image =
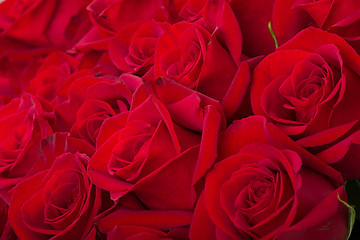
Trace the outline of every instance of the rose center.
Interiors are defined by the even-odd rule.
[[[250,205],[252,205],[256,204],[269,197],[271,197],[271,193],[273,192],[273,182],[272,184],[273,179],[268,176],[264,177],[263,176],[253,180],[250,184],[248,188],[248,201]]]
[[[291,75],[281,85],[279,89],[280,93],[287,101],[283,105],[284,108],[294,111],[295,120],[299,122],[308,122],[312,119],[316,112],[317,107],[322,98],[324,94],[324,88],[326,84],[329,74],[326,67],[323,63],[309,59],[305,59],[304,61],[300,62],[295,66]]]
[[[110,174],[114,174],[123,168],[134,163],[143,159],[147,153],[146,151],[141,151],[141,150],[151,137],[155,131],[154,127],[148,124],[139,122],[133,124],[140,126],[133,126],[129,125],[123,130],[123,134],[119,136],[119,142],[113,150],[111,158],[109,162],[108,170]]]

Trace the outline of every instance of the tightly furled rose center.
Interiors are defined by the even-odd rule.
[[[154,54],[158,40],[166,31],[168,27],[167,23],[150,20],[152,21],[136,22],[125,27],[119,31],[111,41],[109,45],[109,53],[112,60],[117,67],[121,70],[130,73],[135,73],[139,75],[143,75],[151,68],[154,63]]]
[[[324,100],[330,93],[333,83],[333,72],[329,66],[319,54],[312,54],[307,58],[295,65],[291,75],[282,83],[279,89],[280,94],[288,101],[282,106],[290,111],[294,111],[293,119],[288,119],[304,123],[309,122],[316,113],[316,106]]]
[[[265,177],[260,176],[253,180],[250,184],[245,194],[247,194],[248,198],[248,207],[252,207],[254,206],[261,201],[269,199],[274,191],[274,183],[273,185],[274,180],[273,176],[269,176]],[[246,208],[240,208],[240,210],[244,213],[246,213]]]
[[[148,151],[150,140],[153,135],[155,131],[155,127],[148,123],[141,121],[134,121],[129,124],[119,136],[119,141],[117,145],[113,149],[111,157],[109,161],[108,169],[110,174],[120,176],[125,180],[132,180],[139,175],[134,176],[132,171],[128,172],[130,168],[134,168],[134,164],[135,165],[140,168],[142,165]]]
[[[92,223],[100,207],[100,190],[95,187],[88,179],[86,171],[86,166],[89,159],[85,154],[60,153],[60,155],[55,158],[51,168],[40,172],[26,179],[18,184],[15,191],[9,207],[9,218],[19,239],[83,239],[88,233],[93,223]]]
[[[230,179],[224,182],[220,190],[220,198],[221,206],[238,229],[245,232],[251,236],[263,236],[271,233],[275,229],[273,224],[281,226],[289,215],[293,208],[294,200],[294,180],[293,176],[289,176],[284,169],[287,164],[282,163],[284,156],[282,153],[275,151],[267,146],[257,145],[247,147],[250,149],[257,149],[261,151],[265,148],[269,152],[274,151],[269,158],[266,156],[257,155],[253,153],[249,154],[246,149],[241,153],[235,157],[238,161],[246,163],[233,173]],[[286,150],[283,154],[293,157],[298,161],[298,157],[292,152]]]
[[[156,53],[155,70],[156,76],[160,76],[172,78],[181,84],[189,87],[190,88],[194,88],[198,83],[199,78],[204,60],[206,56],[207,46],[210,40],[210,33],[198,25],[180,22],[170,27],[168,32],[161,37],[157,46]]]
[[[300,125],[309,123],[312,119],[316,118],[319,110],[322,106],[326,104],[334,98],[341,97],[339,93],[341,81],[341,59],[327,59],[327,56],[322,56],[321,53],[330,50],[332,54],[338,53],[338,49],[333,44],[320,47],[317,52],[307,55],[304,52],[305,57],[295,64],[288,76],[284,75],[277,76],[270,84],[265,87],[261,100],[261,104],[266,114],[275,121],[285,124],[292,124]],[[273,100],[275,92],[279,92],[278,101]],[[290,133],[291,134],[297,134],[300,132]]]
[[[345,236],[348,211],[337,198],[346,195],[340,181],[334,185],[324,173],[314,171],[306,165],[322,163],[306,151],[294,151],[293,146],[300,148],[292,140],[272,124],[268,122],[261,116],[253,116],[239,121],[235,121],[224,132],[220,137],[219,157],[220,159],[208,173],[205,183],[205,187],[196,207],[190,232],[190,239],[282,239],[301,239],[305,236],[316,236],[320,239],[341,239]],[[331,169],[327,164],[322,164],[324,172]],[[318,231],[326,226],[329,231]]]
[[[73,210],[76,209],[83,205],[86,198],[84,198],[87,194],[83,186],[84,182],[81,178],[80,172],[72,171],[58,171],[54,176],[54,178],[47,185],[44,190],[44,199],[46,204],[44,211],[44,223],[49,224],[56,229],[63,229],[71,222],[75,221],[77,217],[77,212]],[[60,218],[64,218],[63,220]]]

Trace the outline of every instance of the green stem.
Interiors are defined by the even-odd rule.
[[[275,47],[278,48],[279,47],[278,44],[275,33],[274,32],[271,25],[272,25],[272,24],[271,20],[268,24],[268,28],[271,34],[272,38],[273,38],[275,43]]]

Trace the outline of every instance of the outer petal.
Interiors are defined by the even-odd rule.
[[[25,226],[24,220],[22,215],[20,211],[24,199],[29,199],[32,195],[34,191],[34,187],[39,185],[46,174],[46,172],[41,172],[36,175],[21,184],[17,188],[16,194],[13,196],[11,204],[9,208],[9,219],[16,233],[20,239],[30,240],[39,238],[39,235],[35,234]]]
[[[343,61],[344,65],[359,75],[360,75],[360,70],[358,67],[360,64],[360,57],[352,47],[342,38],[334,34],[328,33],[320,29],[312,27],[310,27],[300,32],[293,38],[285,44],[279,47],[277,50],[281,50],[300,49],[311,52],[315,52],[317,48],[323,45],[330,44],[335,44],[340,51],[340,55]]]
[[[207,209],[205,205],[204,197],[204,193],[202,193],[197,203],[196,207],[194,211],[194,217],[193,215],[192,223],[190,229],[190,239],[209,240],[216,240],[216,235],[215,230],[216,228],[209,216]]]
[[[206,7],[204,15],[205,21],[209,28],[213,31],[219,42],[225,45],[229,51],[233,59],[237,66],[241,65],[240,64],[240,59],[242,52],[242,35],[241,30],[237,21],[236,16],[233,11],[225,0],[218,0],[214,1],[209,1]]]

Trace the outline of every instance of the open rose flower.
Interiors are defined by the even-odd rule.
[[[200,180],[215,160],[216,154],[214,150],[216,145],[218,132],[223,123],[223,117],[219,103],[178,84],[168,92],[164,92],[160,98],[164,98],[164,103],[157,99],[157,93],[151,93],[156,86],[152,86],[150,82],[138,88],[133,98],[132,108],[130,112],[124,112],[106,120],[101,127],[97,142],[98,146],[97,151],[90,160],[88,172],[90,178],[97,186],[110,192],[112,199],[117,199],[132,191],[149,209],[192,209],[196,199],[196,192],[193,186]],[[191,117],[186,119],[183,114]],[[158,85],[166,84],[162,82]]]
[[[254,116],[232,123],[219,139],[219,161],[207,175],[204,191],[196,207],[190,232],[190,238],[195,239],[329,239],[344,239],[347,232],[348,209],[337,197],[346,200],[346,194],[344,188],[338,180],[339,173],[314,157],[296,144],[272,124],[266,122],[265,118],[261,116]],[[315,166],[319,171],[314,170]]]
[[[196,90],[203,94],[222,102],[226,116],[231,116],[239,109],[250,82],[248,63],[240,60],[241,56],[242,37],[239,25],[234,14],[226,1],[217,1],[207,4],[204,10],[203,15],[204,24],[187,22],[180,22],[173,24],[163,36],[161,36],[158,42],[155,54],[154,81],[156,82],[159,77],[168,78],[172,79],[183,85]]]
[[[291,136],[302,146],[306,148],[327,163],[332,164],[342,172],[344,177],[348,179],[360,177],[359,172],[354,170],[359,168],[358,154],[359,150],[359,125],[360,115],[358,110],[360,102],[358,91],[360,87],[360,72],[358,67],[360,63],[360,56],[346,42],[335,34],[331,34],[315,28],[309,28],[302,31],[291,40],[266,57],[256,68],[254,72],[251,94],[251,102],[254,113],[263,115],[287,134]]]
[[[360,2],[355,0],[344,0],[340,1],[332,0],[319,0],[315,1],[309,0],[305,0],[301,1],[297,0],[275,0],[274,5],[273,16],[274,30],[280,43],[281,44],[293,37],[297,33],[303,29],[312,26],[323,29],[325,31],[337,34],[343,38],[359,52],[360,50],[360,43],[359,39],[360,35],[358,30],[360,25]]]
[[[159,37],[165,33],[170,24],[167,23],[163,23],[152,20],[153,21],[136,22],[127,26],[120,30],[110,42],[109,47],[109,54],[115,65],[121,70],[127,73],[135,73],[140,76],[144,75],[154,65],[154,56],[155,50]]]
[[[9,208],[9,217],[11,224],[17,235],[20,239],[42,239],[46,238],[59,239],[83,239],[87,234],[93,224],[94,219],[100,207],[100,190],[91,183],[87,176],[86,168],[88,157],[84,154],[80,154],[64,153],[56,158],[51,168],[40,172],[21,182],[16,189]]]
[[[114,1],[100,0],[94,0],[87,7],[88,12],[93,25],[83,38],[77,43],[73,50],[75,52],[101,51],[107,56],[109,52],[114,60],[114,64],[121,70],[129,71],[129,68],[136,71],[145,69],[152,60],[151,55],[152,50],[156,36],[162,32],[163,25],[168,25],[164,23],[155,24],[152,32],[150,24],[146,24],[138,29],[137,29],[141,23],[150,22],[164,22],[167,18],[168,14],[163,0],[146,1],[142,0],[118,0]],[[127,56],[127,60],[121,58]],[[155,39],[150,38],[155,37]]]

